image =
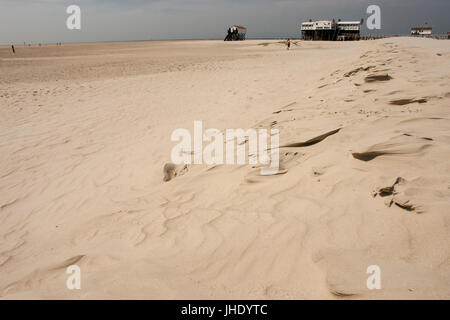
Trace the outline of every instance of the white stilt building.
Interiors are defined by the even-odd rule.
[[[330,21],[326,20],[321,21],[315,21],[303,22],[301,25],[302,38],[305,40],[325,40],[329,41],[342,40],[360,40],[360,31],[361,21],[341,21],[335,22],[335,20]]]
[[[431,36],[432,34],[432,28],[430,27],[415,27],[411,28],[411,35],[414,36]]]

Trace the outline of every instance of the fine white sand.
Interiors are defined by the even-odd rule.
[[[289,51],[275,40],[263,47],[260,41],[229,43],[218,41],[197,41],[51,45],[39,47],[16,46],[15,56],[7,46],[0,48],[0,297],[33,299],[120,298],[157,299],[389,299],[450,298],[450,41],[406,38],[392,38],[373,41],[345,42],[300,42]],[[177,176],[165,183],[163,169],[170,161],[172,131],[178,128],[193,130],[193,120],[203,120],[204,128],[279,128],[281,147],[281,164],[284,174],[263,177],[253,165],[192,165],[176,169]],[[66,268],[74,263],[81,268],[82,290],[66,289]],[[381,270],[381,290],[366,289],[366,268],[377,264]],[[334,134],[307,144],[301,143],[335,130]]]

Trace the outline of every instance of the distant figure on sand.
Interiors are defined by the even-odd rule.
[[[14,45],[11,46],[13,54],[15,54],[15,49]]]
[[[286,43],[287,49],[288,51],[290,48],[291,44],[291,40],[288,38]]]

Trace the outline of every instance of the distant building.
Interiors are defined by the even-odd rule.
[[[338,33],[338,39],[336,40],[359,40],[360,38],[360,30],[361,22],[359,21],[340,21],[337,23]]]
[[[432,34],[432,28],[430,27],[413,27],[415,28],[411,28],[411,35],[414,36],[431,36]]]
[[[305,40],[334,40],[337,36],[337,32],[336,23],[333,21],[313,21],[315,22],[309,21],[311,22],[303,22],[301,26],[302,38]]]
[[[327,41],[344,40],[360,40],[360,21],[338,21],[336,24],[335,20],[329,21],[315,21],[303,22],[301,25],[302,38],[305,40],[323,40]]]
[[[232,41],[245,40],[247,31],[246,27],[234,25],[228,28],[227,35],[224,40],[225,41]]]

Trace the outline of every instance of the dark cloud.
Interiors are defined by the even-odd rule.
[[[418,26],[427,23],[434,28],[435,33],[445,33],[450,30],[448,15],[450,4],[449,0],[384,0],[376,1],[354,0],[167,0],[0,0],[0,43],[49,42],[169,39],[222,39],[229,24],[240,24],[248,26],[248,37],[292,37],[299,36],[299,24],[309,19],[337,19],[354,20],[367,19],[366,9],[371,3],[381,6],[382,29],[376,33],[389,34],[407,34],[412,26]],[[72,4],[78,4],[82,10],[82,31],[68,31],[65,25],[67,15],[64,8]],[[362,29],[364,33],[374,32]]]

